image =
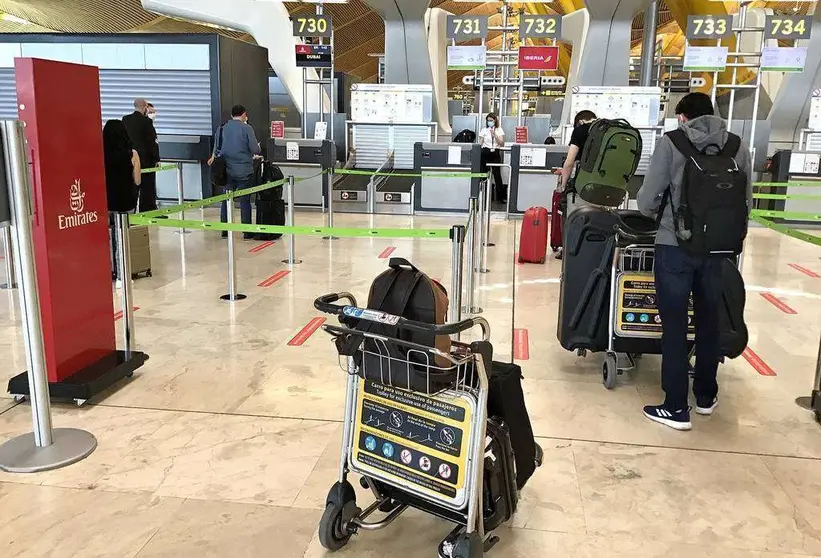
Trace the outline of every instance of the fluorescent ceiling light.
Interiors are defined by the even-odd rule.
[[[2,20],[6,21],[20,24],[25,25],[32,25],[32,22],[7,13],[2,13]]]

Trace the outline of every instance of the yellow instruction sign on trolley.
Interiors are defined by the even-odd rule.
[[[657,302],[657,298],[654,277],[653,273],[624,273],[618,276],[618,283],[615,333],[621,337],[662,338],[662,324]],[[688,326],[690,336],[694,336],[693,303],[691,296],[689,303]]]
[[[351,456],[355,468],[456,509],[462,508],[467,500],[466,481],[471,438],[471,428],[474,412],[474,402],[468,395],[448,392],[434,396],[399,389],[364,380],[359,383],[357,411]]]

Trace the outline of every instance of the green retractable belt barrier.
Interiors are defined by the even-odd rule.
[[[375,237],[390,238],[450,238],[450,229],[411,229],[397,228],[373,229],[314,227],[306,226],[277,226],[215,222],[208,221],[180,220],[152,217],[141,214],[132,216],[129,220],[131,224],[140,225],[150,225],[163,227],[251,233],[290,234],[305,236],[329,236],[355,238]]]
[[[775,223],[761,216],[753,214],[751,218],[754,221],[770,229],[790,237],[810,243],[821,247],[821,237],[816,236],[811,234],[788,227],[784,225]]]
[[[431,171],[419,173],[401,173],[386,171],[378,171],[380,172],[352,169],[339,169],[334,171],[334,174],[342,175],[377,176],[394,177],[417,178],[486,178],[488,174],[479,173],[461,172]]]
[[[141,171],[142,174],[156,173],[166,171],[175,170],[179,167],[174,164],[167,164],[165,165],[160,165],[156,167],[143,169]]]
[[[760,193],[753,194],[753,199],[776,200],[802,199],[807,200],[821,200],[821,195],[807,194],[776,194]]]
[[[808,181],[803,182],[799,181],[794,182],[757,182],[752,184],[754,188],[768,187],[777,188],[791,188],[795,187],[800,188],[807,188],[812,187],[821,188],[821,181],[816,182]]]
[[[770,210],[755,209],[751,211],[751,217],[778,218],[798,221],[817,222],[821,222],[821,215],[803,212],[793,212]]]

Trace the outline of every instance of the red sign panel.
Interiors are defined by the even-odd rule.
[[[526,70],[556,71],[559,67],[559,46],[523,46],[519,48],[519,69]]]
[[[278,138],[285,138],[285,121],[271,121],[271,139]]]
[[[17,92],[20,118],[25,123],[32,164],[34,208],[33,225],[35,257],[48,381],[59,382],[110,355],[116,350],[110,257],[107,201],[102,142],[99,73],[96,67],[33,59],[19,59],[15,60]]]
[[[515,129],[515,142],[519,144],[528,144],[528,128],[525,126],[517,126]]]

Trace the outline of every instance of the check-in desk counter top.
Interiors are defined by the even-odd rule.
[[[558,183],[559,177],[554,171],[562,167],[567,156],[569,146],[530,144],[514,144],[511,148],[511,175],[509,185],[509,205],[511,214],[523,214],[528,208],[536,206],[544,207],[550,210],[552,203],[552,197]]]
[[[298,181],[294,187],[294,205],[305,208],[323,208],[323,196],[327,191],[330,180],[330,174],[324,171],[333,167],[335,163],[334,143],[327,140],[301,139],[270,139],[268,145],[267,158],[279,167],[285,177],[292,176]]]
[[[414,187],[414,213],[467,213],[471,196],[478,196],[480,178],[424,176],[416,180]],[[455,143],[426,143],[420,142],[415,144],[414,166],[415,173],[479,173],[481,169],[481,147],[477,144]],[[457,159],[455,150],[459,151]]]
[[[183,179],[183,191],[185,200],[198,200],[211,195],[210,169],[205,163],[211,155],[211,140],[210,136],[160,135],[158,140],[161,164],[182,163]],[[157,196],[159,200],[177,203],[178,199],[178,177],[176,171],[156,172]]]

